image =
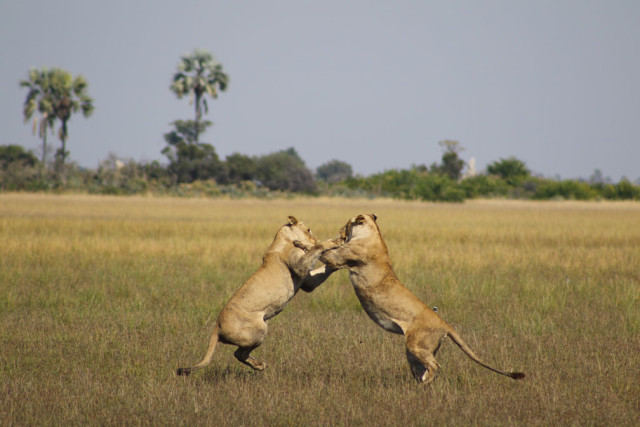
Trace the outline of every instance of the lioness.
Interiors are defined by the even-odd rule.
[[[250,353],[264,342],[267,334],[267,320],[281,312],[300,288],[309,293],[318,286],[335,270],[325,269],[319,274],[309,277],[309,272],[324,250],[337,246],[335,241],[318,242],[308,226],[289,215],[287,224],[281,227],[263,257],[263,263],[235,293],[223,308],[218,317],[212,334],[207,352],[203,360],[195,366],[178,368],[177,375],[187,375],[195,370],[203,368],[210,364],[217,342],[239,346],[233,355],[241,362],[256,370],[264,370],[267,366],[265,362],[251,357]],[[294,240],[305,243],[306,252],[293,245]]]
[[[525,374],[517,372],[504,372],[488,365],[479,359],[453,328],[405,287],[399,280],[394,273],[388,251],[377,224],[375,214],[357,216],[349,220],[341,231],[342,245],[324,252],[319,260],[326,265],[313,271],[312,274],[323,274],[334,269],[347,268],[350,273],[350,278],[358,298],[369,317],[385,330],[405,336],[407,358],[414,378],[419,382],[429,382],[433,380],[439,365],[435,359],[435,355],[444,337],[448,336],[473,360],[485,368],[514,379],[523,379]],[[312,246],[305,245],[301,242],[293,242],[300,247],[312,251]]]

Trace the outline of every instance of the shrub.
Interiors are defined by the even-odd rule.
[[[551,199],[556,198],[582,200],[596,199],[598,193],[587,183],[575,180],[565,180],[561,181],[549,180],[541,180],[533,196],[536,199]]]
[[[503,196],[507,195],[509,188],[505,181],[496,176],[479,174],[471,177],[466,178],[460,182],[460,186],[464,193],[466,198],[490,197]]]
[[[331,183],[343,181],[352,177],[353,173],[351,165],[345,162],[337,160],[332,160],[320,166],[316,170],[316,177],[317,179]]]
[[[603,196],[607,199],[614,200],[640,200],[640,186],[633,185],[628,179],[624,178],[617,184],[606,184],[602,191]]]
[[[294,148],[291,148],[263,156],[257,159],[256,179],[271,190],[279,190],[295,192],[303,192],[310,193],[316,191],[316,184],[312,174]]]
[[[513,156],[506,159],[501,158],[501,159],[487,166],[487,171],[489,174],[498,176],[510,185],[514,186],[520,184],[525,179],[530,176],[530,172],[526,166],[526,164]]]
[[[421,200],[428,201],[461,202],[465,201],[465,193],[464,189],[446,175],[430,174],[424,174],[418,182],[416,189],[416,192]]]

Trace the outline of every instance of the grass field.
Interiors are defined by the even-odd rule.
[[[456,205],[374,201],[291,199],[278,201],[103,197],[0,194],[0,425],[130,424],[243,425],[640,425],[640,203],[475,201]],[[441,316],[454,325],[481,357],[498,368],[525,371],[527,379],[516,382],[477,366],[447,339],[438,354],[441,372],[430,386],[415,384],[405,359],[403,338],[381,330],[364,314],[352,290],[347,272],[338,272],[312,294],[299,293],[281,314],[269,322],[269,338],[254,354],[270,363],[267,370],[258,374],[233,359],[233,347],[220,345],[210,368],[187,377],[176,377],[175,368],[199,361],[204,354],[216,315],[229,297],[260,264],[263,252],[289,214],[308,223],[320,239],[333,237],[350,216],[374,211],[400,280],[428,304],[438,306]]]

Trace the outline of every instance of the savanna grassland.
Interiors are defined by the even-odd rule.
[[[238,200],[2,194],[0,198],[0,421],[2,425],[129,424],[244,425],[640,425],[640,203],[476,201],[456,205],[379,201],[353,201],[338,199]],[[366,317],[352,291],[347,272],[338,272],[312,294],[299,293],[281,314],[269,322],[269,337],[254,354],[270,363],[266,371],[257,374],[235,360],[232,347],[219,345],[211,366],[188,377],[176,377],[175,368],[195,363],[203,357],[215,318],[226,301],[259,264],[278,227],[291,215],[308,223],[319,238],[333,237],[351,215],[375,212],[398,276],[410,289],[453,324],[482,358],[499,368],[526,372],[524,381],[513,381],[475,365],[448,339],[437,355],[442,368],[432,385],[418,385],[413,380],[406,361],[402,337],[385,332]]]

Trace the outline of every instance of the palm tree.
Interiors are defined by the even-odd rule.
[[[49,83],[47,68],[37,69],[34,68],[29,71],[28,79],[20,81],[20,86],[29,89],[23,107],[23,114],[25,123],[33,117],[33,125],[33,133],[38,135],[43,140],[42,151],[42,159],[41,164],[42,168],[46,168],[47,138],[47,130],[53,130],[56,117],[53,113],[53,106],[48,93]],[[38,111],[38,116],[32,117]]]
[[[199,136],[201,129],[201,121],[203,113],[208,113],[208,106],[205,95],[208,95],[215,100],[218,96],[218,91],[225,91],[228,85],[229,78],[222,68],[222,65],[216,62],[212,54],[207,51],[195,49],[193,53],[182,57],[177,71],[174,75],[170,89],[180,98],[189,93],[191,103],[195,100],[195,117],[194,128],[195,138],[194,143],[199,144]]]
[[[56,166],[62,171],[66,158],[68,154],[66,150],[66,142],[68,135],[68,122],[72,114],[82,111],[84,117],[89,117],[92,113],[94,109],[93,100],[87,93],[88,87],[88,83],[82,75],[73,78],[71,74],[64,70],[58,68],[54,68],[48,71],[49,85],[48,93],[51,99],[53,108],[53,113],[60,121],[59,137],[61,141],[61,147],[56,154]]]

